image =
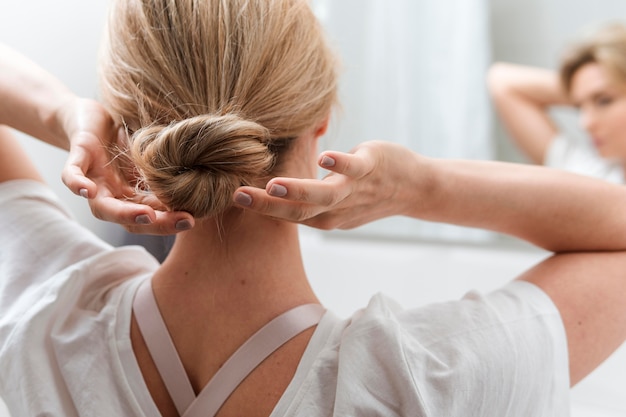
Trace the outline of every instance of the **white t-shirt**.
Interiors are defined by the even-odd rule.
[[[575,142],[562,135],[557,135],[550,144],[547,150],[544,162],[545,166],[561,169],[579,174],[606,180],[613,183],[620,184],[624,184],[624,173],[620,164],[601,157],[593,147],[583,144]]]
[[[383,295],[374,296],[367,307],[345,320],[327,312],[315,331],[293,379],[271,416],[446,416],[515,417],[541,416],[560,417],[569,415],[569,381],[566,339],[560,316],[550,299],[538,288],[526,282],[514,282],[486,296],[472,292],[459,301],[434,304],[414,309],[404,309]],[[0,392],[13,416],[159,416],[134,357],[129,334],[132,302],[137,286],[159,266],[143,249],[132,247],[113,249],[69,219],[50,190],[37,182],[22,180],[0,184],[0,300]]]

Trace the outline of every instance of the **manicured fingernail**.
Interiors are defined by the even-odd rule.
[[[79,191],[79,195],[83,197],[84,198],[88,198],[88,190],[84,188],[81,188]]]
[[[332,158],[328,156],[324,156],[321,161],[320,164],[322,167],[334,167],[336,163],[336,161]]]
[[[235,196],[235,202],[240,205],[245,206],[250,206],[252,203],[252,197],[248,194],[242,192],[238,192]]]
[[[176,222],[175,226],[176,230],[181,231],[183,231],[191,229],[193,227],[192,226],[188,219],[187,221],[185,218],[185,220],[181,220],[177,222]]]
[[[287,195],[287,188],[281,185],[277,184],[272,184],[268,191],[268,194],[274,196],[279,197],[283,197]]]
[[[151,224],[152,222],[148,215],[144,215],[139,215],[135,218],[135,222],[136,224],[145,225]]]

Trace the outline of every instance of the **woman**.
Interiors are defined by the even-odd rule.
[[[326,153],[321,163],[338,171],[322,182],[315,181],[317,139],[324,133],[336,93],[335,61],[305,0],[243,0],[187,2],[116,0],[102,60],[103,97],[112,119],[97,103],[76,99],[55,80],[18,55],[3,50],[0,110],[0,121],[71,152],[63,179],[74,192],[88,197],[96,214],[136,230],[156,232],[182,230],[162,266],[139,248],[110,248],[69,219],[58,201],[53,197],[6,128],[0,134],[0,215],[2,280],[0,286],[0,392],[14,415],[260,416],[375,415],[568,415],[568,388],[589,373],[626,338],[623,271],[626,266],[626,224],[617,214],[626,196],[617,186],[536,168],[492,163],[431,160],[386,143],[366,143],[353,155]],[[314,202],[333,203],[348,227],[379,217],[398,214],[489,228],[514,235],[560,253],[496,292],[483,295],[472,292],[462,300],[404,311],[384,296],[375,296],[368,307],[345,320],[324,311],[309,285],[299,252],[297,225],[278,218],[295,212],[297,220],[324,211]],[[335,211],[317,218],[323,227],[335,227]],[[114,149],[114,166],[99,141]],[[584,198],[592,189],[595,196],[593,204]],[[117,123],[125,126],[119,141]],[[304,195],[315,204],[298,201]]]
[[[604,26],[571,46],[561,63],[560,75],[548,70],[505,63],[494,64],[488,75],[489,88],[497,110],[506,128],[519,147],[532,162],[609,180],[616,183],[624,183],[623,169],[626,157],[626,29],[621,23]],[[552,106],[574,106],[580,110],[580,125],[588,134],[591,140],[589,144],[577,143],[563,134],[550,116],[549,111]]]

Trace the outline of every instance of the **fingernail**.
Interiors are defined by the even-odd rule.
[[[83,197],[84,198],[88,198],[88,190],[84,188],[81,188],[79,191],[79,195]]]
[[[320,164],[321,166],[326,167],[334,167],[336,163],[336,161],[332,158],[328,156],[324,156],[321,161]]]
[[[192,227],[191,223],[188,220],[184,219],[186,220],[181,220],[177,222],[176,222],[175,226],[176,230],[181,231],[183,231],[191,229]]]
[[[148,215],[144,215],[139,215],[135,218],[135,222],[136,224],[145,225],[151,224],[152,222]]]
[[[274,196],[279,197],[283,197],[287,195],[287,188],[281,185],[277,184],[273,184],[268,191],[268,194]]]
[[[235,202],[240,205],[245,206],[250,206],[252,203],[252,197],[248,194],[242,192],[238,192],[235,196]]]

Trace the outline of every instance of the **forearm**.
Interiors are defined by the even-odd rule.
[[[361,143],[350,153],[327,151],[320,156],[320,165],[332,172],[322,180],[281,177],[272,179],[264,190],[253,187],[241,187],[234,197],[239,206],[269,216],[298,222],[322,229],[350,229],[382,218],[400,215],[425,220],[486,229],[514,236],[555,252],[607,250],[626,250],[626,189],[614,184],[553,169],[528,165],[489,161],[444,160],[424,157],[400,145],[389,142],[374,141]],[[275,187],[280,186],[281,194],[274,194]]]
[[[74,95],[57,79],[23,56],[6,46],[0,44],[0,124],[5,124],[60,148],[69,150],[69,141],[60,116],[60,109],[75,99]]]
[[[412,206],[417,208],[408,215],[428,220],[488,229],[518,237],[541,247],[555,252],[589,250],[626,250],[626,217],[623,213],[626,206],[626,191],[620,186],[610,184],[606,182],[546,168],[497,162],[440,160],[426,160],[425,165],[431,179],[426,196],[422,195]]]

